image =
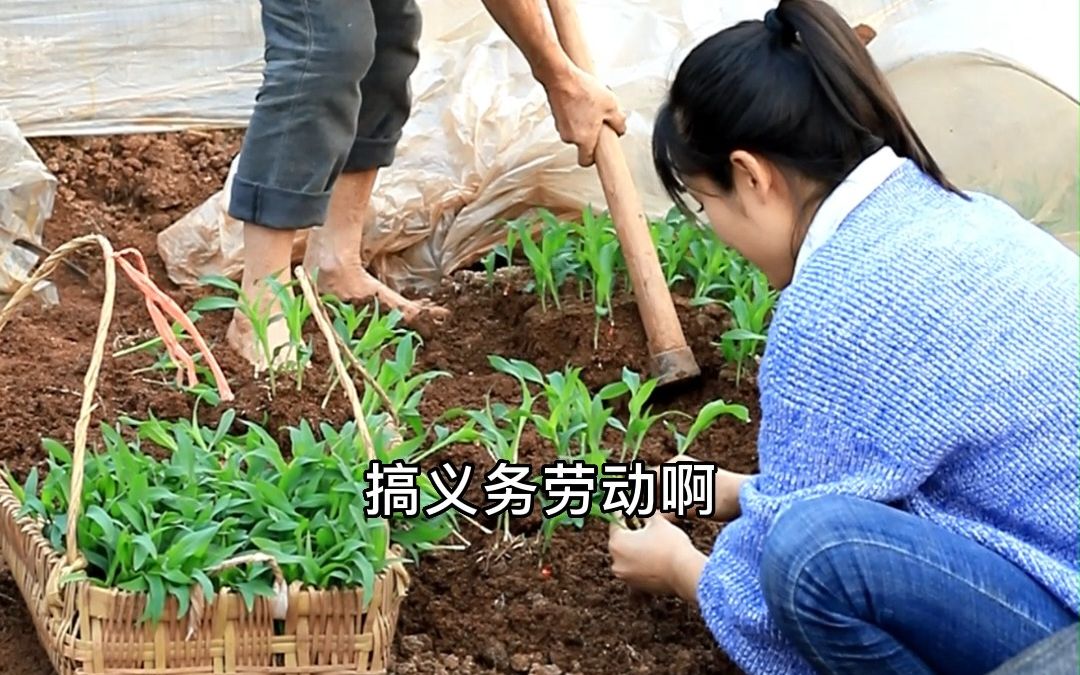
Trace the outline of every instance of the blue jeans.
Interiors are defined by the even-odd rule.
[[[261,0],[265,51],[265,69],[232,184],[228,213],[240,221],[277,229],[300,229],[324,224],[332,188],[341,173],[376,169],[392,164],[403,127],[411,113],[410,77],[418,64],[422,19],[416,0]]]
[[[1077,617],[1020,568],[980,545],[915,516],[881,504],[853,498],[832,496],[806,500],[783,513],[766,538],[761,567],[762,582],[770,614],[784,634],[819,672],[848,675],[872,673],[914,675],[934,673],[985,675],[1028,647],[1077,622]]]

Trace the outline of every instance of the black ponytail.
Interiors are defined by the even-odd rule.
[[[730,153],[738,149],[763,155],[785,170],[794,171],[822,186],[823,196],[833,190],[860,162],[884,146],[909,159],[945,189],[962,194],[945,176],[914,130],[886,80],[853,29],[823,0],[781,0],[777,8],[768,12],[764,20],[745,21],[708,38],[692,50],[682,64],[654,124],[653,157],[659,177],[669,195],[685,209],[683,176],[705,174],[726,192],[734,187]]]

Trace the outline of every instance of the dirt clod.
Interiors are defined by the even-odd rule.
[[[405,656],[409,657],[431,651],[433,644],[431,638],[423,634],[418,635],[407,635],[402,637],[400,644],[400,652]]]
[[[541,654],[536,653],[524,654],[520,653],[512,656],[510,660],[510,668],[516,673],[524,673],[530,671],[531,667],[536,664],[536,662],[542,658]]]

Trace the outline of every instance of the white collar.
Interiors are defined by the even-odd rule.
[[[902,165],[905,160],[897,155],[889,146],[885,146],[861,162],[832,192],[823,202],[812,220],[798,254],[795,266],[794,278],[798,277],[799,272],[815,251],[823,245],[837,230],[847,216]]]

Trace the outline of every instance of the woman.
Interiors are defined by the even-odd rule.
[[[752,477],[720,472],[716,515],[729,521],[706,557],[666,518],[654,518],[641,530],[612,529],[613,572],[634,586],[694,600],[721,647],[748,673],[986,673],[1050,634],[1076,622],[1080,596],[1077,573],[1080,436],[1078,258],[999,201],[955,189],[921,143],[867,51],[837,13],[819,0],[784,0],[761,21],[743,22],[704,41],[683,62],[656,123],[653,154],[662,183],[679,203],[697,202],[720,238],[758,265],[781,292],[759,376],[762,415],[759,442],[760,472]]]

